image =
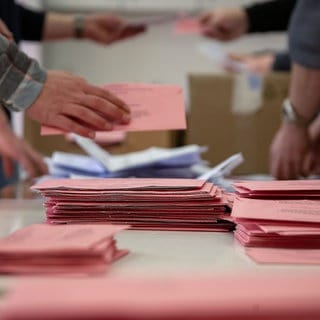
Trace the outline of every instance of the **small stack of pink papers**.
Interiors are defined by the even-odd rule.
[[[177,230],[205,230],[228,231],[233,229],[234,224],[223,219],[230,216],[227,198],[217,186],[203,180],[189,179],[151,179],[133,178],[101,179],[57,179],[44,181],[31,188],[38,191],[45,197],[46,214],[48,223],[100,223],[127,224],[136,229]]]
[[[74,225],[70,226],[62,225],[54,226],[46,224],[35,224],[19,230],[0,240],[0,273],[7,273],[30,274],[49,273],[53,274],[60,273],[78,273],[76,274],[98,273],[106,271],[108,264],[126,254],[128,250],[117,250],[113,236],[120,231],[127,228],[126,226],[102,225]]]
[[[269,262],[320,263],[320,180],[293,180],[289,181],[254,181],[238,182],[233,184],[238,196],[235,200],[232,212],[232,216],[237,224],[235,233],[235,237],[244,247],[262,247],[270,249],[259,250],[251,248],[247,250],[248,254],[260,262]],[[284,249],[279,252],[279,248]]]
[[[5,295],[1,312],[2,320],[42,320],[46,319],[55,320],[99,320],[103,319],[122,320],[128,319],[151,320],[252,320],[320,320],[320,281],[319,272],[302,272],[297,273],[289,273],[250,275],[237,272],[232,275],[223,275],[208,277],[195,277],[191,275],[175,278],[170,277],[148,278],[122,278],[57,279],[45,279],[21,280],[15,283],[11,290]]]

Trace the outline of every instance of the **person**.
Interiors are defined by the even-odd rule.
[[[7,81],[3,80],[0,85],[1,103],[9,109],[17,111],[27,109],[27,114],[32,118],[42,123],[70,130],[89,137],[94,137],[94,129],[112,130],[112,121],[120,121],[127,123],[130,117],[126,105],[110,93],[97,87],[90,85],[84,80],[66,73],[53,71],[45,72],[33,61],[17,51],[13,45],[4,43],[4,39],[0,39],[2,49],[0,59],[4,61],[16,61],[14,68],[19,69],[23,64],[25,76],[30,76],[34,81],[19,81],[17,73],[11,72]],[[53,40],[74,37],[85,39],[89,39],[102,44],[109,44],[137,34],[144,31],[144,27],[138,25],[130,26],[121,18],[106,14],[100,14],[76,15],[34,11],[17,4],[12,0],[5,0],[0,2],[0,25],[1,33],[10,41],[14,40],[18,43],[21,39],[28,40]],[[3,164],[6,177],[12,170],[7,170],[8,156],[20,162],[26,170],[31,178],[37,173],[42,174],[47,173],[47,168],[40,156],[31,146],[17,137],[6,126],[3,130],[0,146],[0,152],[5,158]],[[13,145],[21,145],[20,152],[13,150],[8,154],[5,150],[8,144]],[[15,75],[17,83],[13,86],[8,84]],[[3,67],[2,75],[7,71]],[[26,70],[27,64],[30,72]],[[43,109],[41,105],[47,105]],[[22,63],[17,63],[18,59]]]
[[[297,0],[277,0],[253,4],[247,7],[225,8],[220,8],[213,10],[206,11],[199,16],[199,21],[205,27],[204,35],[221,41],[228,41],[236,39],[248,33],[252,33],[274,31],[282,31],[287,29],[289,20]],[[279,71],[289,71],[291,67],[291,62],[290,57],[287,51],[282,51],[278,52],[269,52],[254,54],[230,54],[231,59],[245,64],[248,69],[253,72],[264,74],[272,70]]]
[[[262,31],[286,29],[289,23],[290,17],[293,13],[289,30],[290,57],[292,65],[292,77],[290,86],[289,99],[284,104],[284,119],[281,126],[272,142],[270,150],[270,171],[273,176],[279,179],[291,179],[312,174],[319,166],[320,134],[320,122],[318,114],[318,107],[320,103],[320,97],[318,97],[320,81],[319,63],[320,49],[316,44],[320,31],[320,27],[317,21],[320,11],[319,2],[311,1],[306,2],[281,0],[268,2],[254,5],[253,10],[236,8],[224,13],[211,11],[203,14],[199,19],[206,27],[205,35],[225,41],[237,38],[247,32],[254,31]],[[273,19],[274,12],[280,13]],[[309,17],[306,13],[311,13]]]
[[[289,30],[289,47],[290,53],[293,63],[289,96],[284,106],[285,115],[281,125],[273,141],[271,148],[271,171],[273,175],[281,179],[298,178],[296,177],[308,175],[319,163],[320,129],[318,116],[320,103],[320,48],[318,40],[320,36],[320,2],[315,0],[303,1],[299,0],[296,7],[291,20]]]

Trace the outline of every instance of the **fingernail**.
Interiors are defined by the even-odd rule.
[[[113,129],[113,125],[110,123],[106,123],[105,125],[105,129],[108,130],[112,130]]]
[[[124,114],[122,118],[122,121],[128,123],[126,122],[130,122],[131,118],[132,117],[128,114]]]

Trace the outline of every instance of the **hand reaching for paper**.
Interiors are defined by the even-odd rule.
[[[14,170],[14,161],[17,161],[23,168],[27,173],[29,178],[33,178],[37,176],[43,175],[48,173],[48,168],[41,155],[35,150],[25,141],[17,137],[12,130],[9,125],[4,112],[0,108],[0,122],[1,126],[0,139],[0,153],[2,157],[2,162],[4,174],[8,178],[12,177]]]
[[[108,91],[99,87],[91,85],[83,79],[67,73],[58,71],[49,71],[47,77],[45,84],[38,98],[27,110],[29,117],[45,125],[71,132],[91,138],[95,138],[95,131],[105,131],[113,129],[113,123],[118,123],[127,124],[130,120],[130,113],[129,108],[124,102]]]
[[[134,36],[140,33],[145,31],[145,26],[137,24],[130,24],[123,19],[119,17],[111,15],[105,14],[89,14],[84,17],[84,28],[83,37],[94,41],[103,44],[110,44],[116,41],[122,40],[126,38]]]

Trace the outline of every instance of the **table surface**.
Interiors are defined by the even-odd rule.
[[[118,248],[130,249],[130,254],[111,265],[105,276],[120,275],[159,276],[189,274],[214,275],[218,274],[244,272],[252,273],[286,271],[300,272],[304,270],[311,271],[320,271],[319,265],[278,265],[258,264],[247,257],[242,247],[234,241],[232,232],[192,232],[170,231],[147,231],[127,230],[120,233],[116,236]],[[36,198],[25,188],[19,186],[14,188],[2,190],[0,192],[0,235],[2,237],[24,226],[45,221],[45,212],[40,198]],[[1,276],[0,285],[5,284],[10,277]]]

